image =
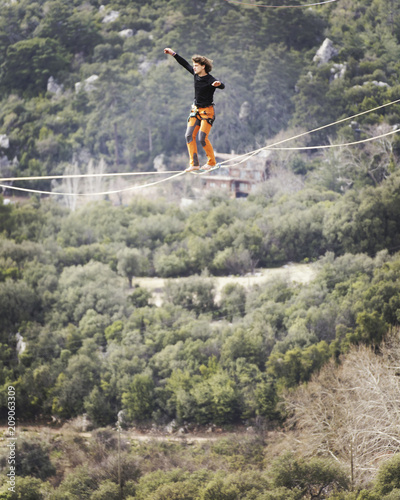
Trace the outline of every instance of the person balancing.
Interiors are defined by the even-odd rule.
[[[170,48],[165,48],[164,53],[173,56],[177,62],[194,76],[194,86],[195,96],[189,117],[185,136],[190,159],[190,166],[185,170],[186,172],[203,171],[207,171],[211,170],[217,166],[213,148],[208,137],[215,118],[215,113],[213,99],[215,88],[224,89],[225,85],[210,74],[212,67],[212,60],[200,55],[194,55],[192,58],[193,65],[191,65],[183,58]],[[200,168],[197,150],[196,138],[198,133],[200,142],[204,149],[207,156],[207,164]]]

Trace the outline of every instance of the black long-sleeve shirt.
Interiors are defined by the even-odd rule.
[[[205,107],[209,106],[213,104],[213,96],[216,88],[223,89],[226,87],[221,81],[221,85],[218,87],[214,87],[212,83],[218,80],[210,74],[201,77],[195,74],[192,66],[183,58],[176,53],[174,57],[181,66],[182,66],[194,76],[194,89],[195,93],[194,102],[198,107]]]

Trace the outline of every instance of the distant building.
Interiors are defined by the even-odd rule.
[[[223,164],[220,169],[214,171],[207,175],[202,175],[201,177],[203,188],[212,190],[216,189],[230,193],[232,198],[246,197],[253,191],[258,184],[265,181],[268,176],[270,151],[264,151],[257,156],[251,157],[240,163],[243,159],[233,154],[216,154],[217,162],[225,162],[228,160],[233,160]]]

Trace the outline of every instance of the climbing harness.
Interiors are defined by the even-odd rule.
[[[191,107],[191,109],[190,113],[188,117],[188,123],[190,119],[190,118],[194,117],[200,120],[204,120],[206,121],[212,126],[215,120],[215,110],[212,118],[208,117],[207,114],[206,108],[211,107],[211,105],[214,109],[214,103],[213,103],[209,106],[203,107],[205,108],[199,108],[203,110],[200,111],[198,106],[194,103],[193,103]]]

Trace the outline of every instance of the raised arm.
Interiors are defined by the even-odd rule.
[[[169,55],[173,56],[177,55],[175,54],[177,53],[170,48],[165,48],[164,51],[164,53]]]
[[[163,53],[173,56],[180,65],[193,75],[194,73],[193,67],[183,58],[170,48],[165,48]]]

